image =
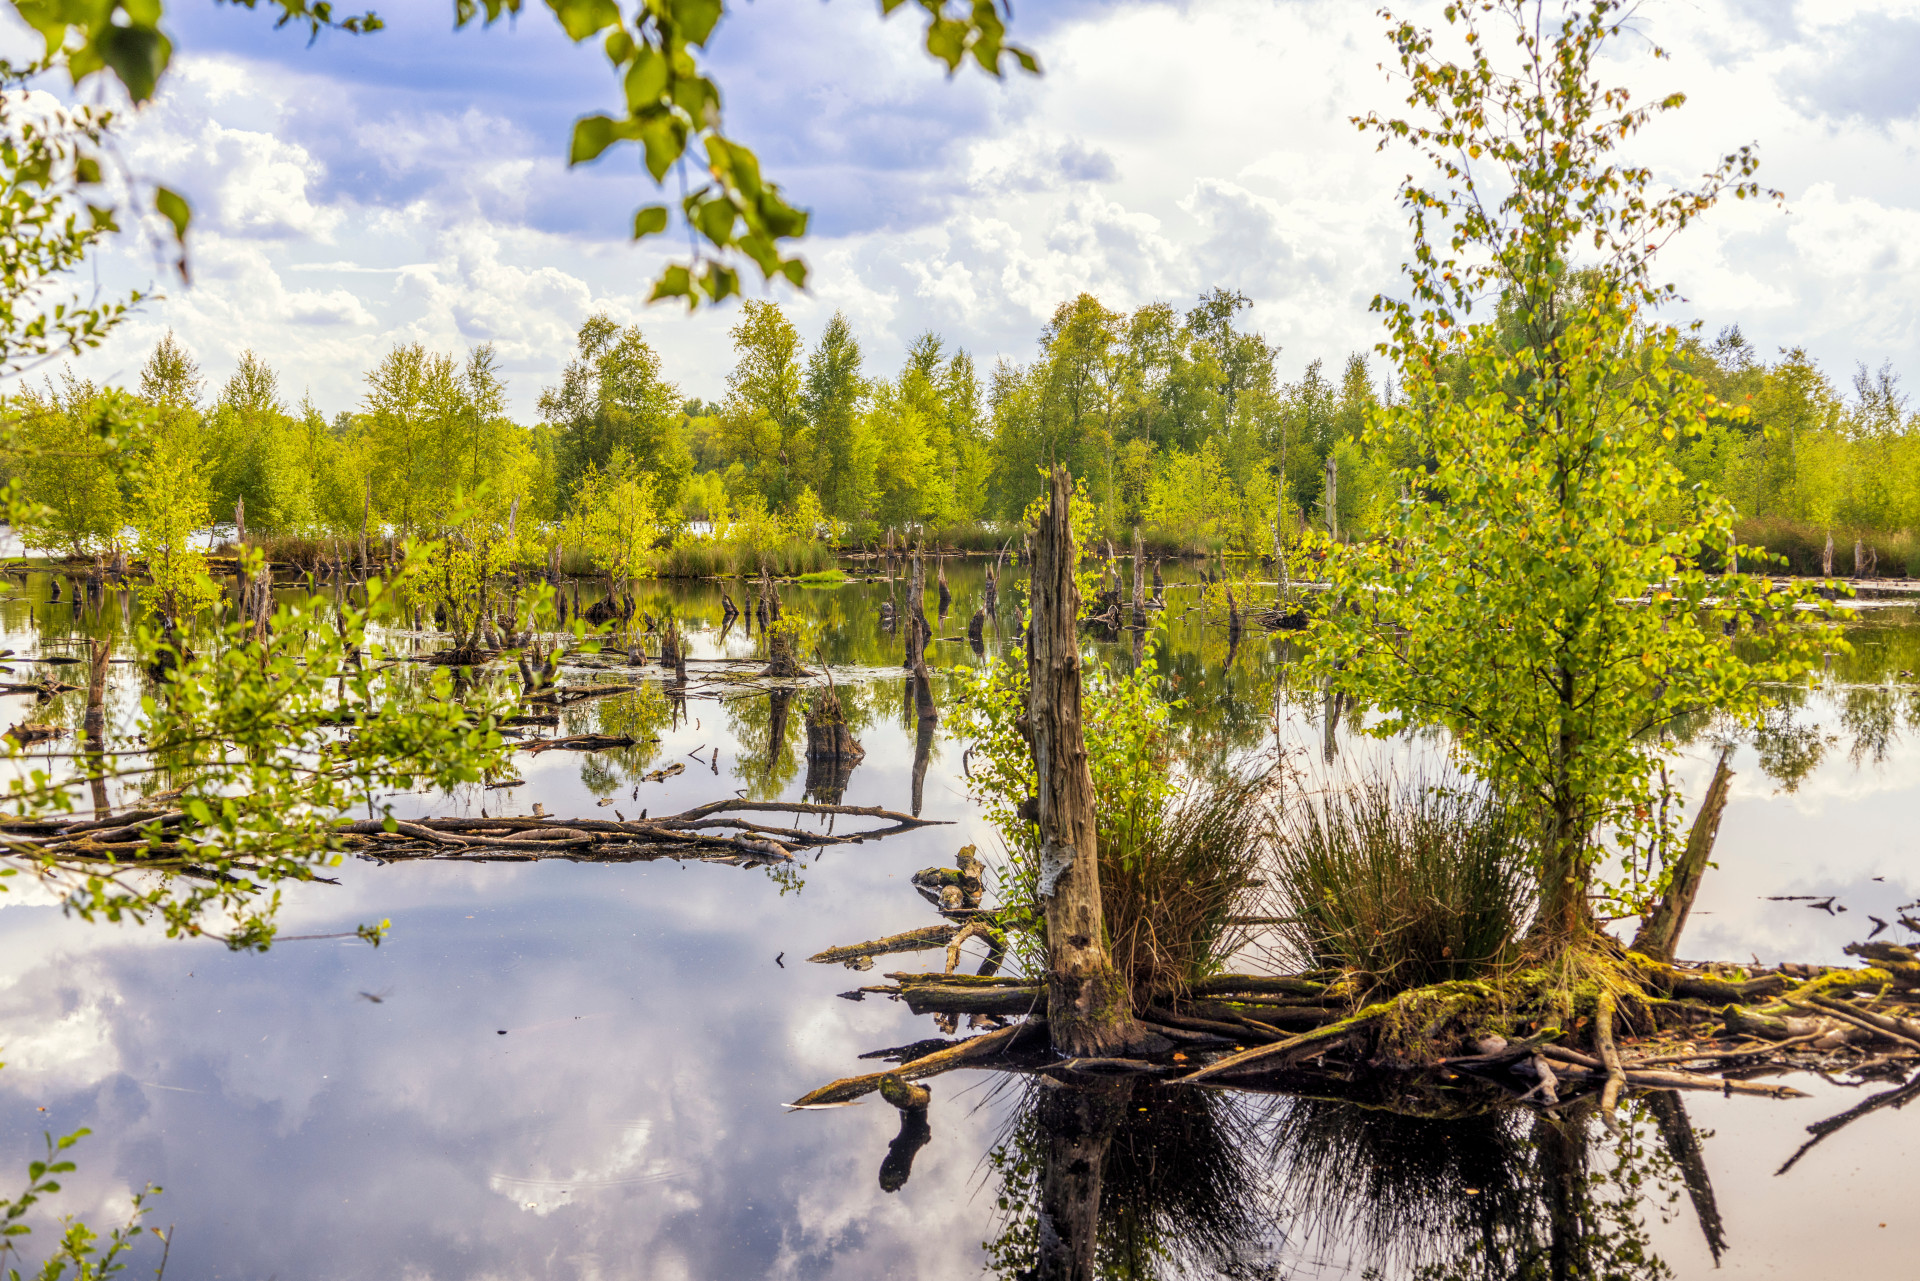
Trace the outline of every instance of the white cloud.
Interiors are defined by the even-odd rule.
[[[1394,193],[1414,157],[1355,131],[1352,116],[1397,110],[1399,91],[1378,68],[1390,51],[1370,9],[1338,3],[1093,6],[1028,21],[1046,76],[944,81],[900,21],[806,0],[761,0],[715,39],[732,86],[732,121],[798,201],[816,206],[812,292],[785,298],[804,333],[846,310],[876,370],[892,369],[913,333],[931,327],[984,360],[1026,357],[1053,307],[1083,289],[1120,308],[1164,298],[1183,306],[1214,283],[1242,289],[1288,373],[1376,342],[1370,297],[1397,289],[1407,225]],[[541,91],[516,97],[496,33],[417,40],[432,57],[383,80],[338,78],[358,50],[391,59],[393,46],[339,44],[320,59],[281,43],[264,52],[184,50],[168,94],[128,135],[137,168],[186,188],[201,211],[193,241],[200,274],[88,366],[93,376],[134,369],[163,325],[173,324],[219,375],[249,344],[333,410],[357,400],[363,370],[387,343],[418,340],[448,350],[487,340],[500,347],[520,414],[566,362],[578,323],[599,308],[643,324],[687,394],[716,395],[730,363],[727,314],[693,318],[643,302],[663,246],[626,241],[628,212],[654,195],[627,152],[576,172],[562,164],[566,117],[601,105],[612,84],[575,50],[528,36],[510,46]],[[1920,212],[1920,123],[1903,117],[1904,81],[1876,73],[1918,18],[1903,5],[1708,4],[1647,7],[1637,22],[1673,56],[1657,63],[1631,41],[1607,65],[1642,96],[1683,87],[1690,103],[1632,145],[1666,179],[1689,181],[1739,143],[1759,143],[1765,180],[1786,192],[1787,213],[1765,202],[1720,208],[1669,248],[1664,262],[1686,300],[1677,315],[1741,325],[1762,349],[1801,344],[1840,376],[1857,361],[1920,370],[1920,257],[1910,250]],[[131,245],[106,265],[108,280],[145,285],[160,264]],[[1868,66],[1855,47],[1873,31],[1889,33]],[[312,288],[282,284],[296,270]]]

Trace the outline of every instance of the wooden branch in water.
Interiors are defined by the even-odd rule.
[[[1870,1097],[1854,1107],[1834,1116],[1806,1127],[1813,1137],[1792,1155],[1776,1172],[1776,1177],[1785,1174],[1809,1151],[1824,1139],[1862,1117],[1889,1106],[1898,1108],[1920,1094],[1920,1074],[1917,1074],[1901,1086]]]
[[[807,959],[813,963],[841,963],[862,958],[903,952],[922,951],[945,947],[958,932],[958,927],[951,925],[934,925],[859,944],[828,948]]]
[[[904,1081],[924,1079],[1013,1050],[1020,1043],[1044,1038],[1047,1027],[1045,1020],[1029,1020],[958,1044],[909,1062],[889,1071],[841,1079],[810,1092],[788,1106],[792,1108],[805,1108],[848,1102],[878,1090],[882,1078],[892,1076]]]
[[[1816,995],[1809,1004],[1790,999],[1787,1003],[1810,1013],[1818,1014],[1823,1012],[1877,1036],[1892,1040],[1920,1050],[1920,1026],[1904,1020],[1881,1015],[1871,1015],[1837,1000]]]
[[[525,695],[523,701],[527,703],[551,703],[562,706],[590,699],[631,692],[640,688],[634,684],[604,684],[555,688]]]
[[[1014,1016],[1045,1015],[1047,1007],[1047,992],[1037,984],[1024,986],[974,986],[954,984],[917,984],[901,989],[912,1014],[942,1013]]]
[[[630,736],[615,736],[596,733],[583,734],[532,740],[516,745],[516,750],[537,753],[550,750],[595,751],[635,746],[637,741]]]
[[[1658,1088],[1717,1090],[1726,1093],[1782,1098],[1807,1097],[1805,1093],[1789,1086],[1739,1080],[1723,1077],[1668,1070],[1655,1070],[1626,1067],[1623,1071],[1625,1085]],[[1536,1052],[1539,1056],[1558,1062],[1557,1073],[1579,1079],[1604,1079],[1610,1074],[1607,1065],[1601,1060],[1558,1045],[1542,1045]]]

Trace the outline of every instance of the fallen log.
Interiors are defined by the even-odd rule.
[[[596,733],[590,733],[553,738],[535,739],[518,745],[518,750],[536,753],[552,750],[595,751],[635,746],[638,741],[630,736],[615,736]]]
[[[1047,1033],[1047,1022],[1038,1019],[1014,1024],[1006,1028],[970,1039],[902,1065],[890,1071],[841,1079],[810,1092],[787,1106],[797,1109],[849,1102],[879,1089],[881,1078],[892,1076],[904,1081],[920,1080],[1012,1051],[1023,1044],[1043,1044]]]
[[[945,947],[958,932],[959,927],[945,924],[926,927],[859,944],[828,948],[808,958],[811,963],[839,963],[893,953],[932,950]]]
[[[935,1013],[1015,1016],[1044,1015],[1047,1007],[1047,992],[1038,985],[1014,987],[977,987],[947,984],[921,984],[902,988],[902,994],[911,1012],[916,1015]]]
[[[562,687],[548,689],[525,695],[523,701],[527,703],[551,703],[562,706],[590,699],[631,692],[640,687],[634,684],[603,684],[597,685]]]

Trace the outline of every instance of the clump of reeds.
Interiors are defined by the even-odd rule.
[[[756,549],[729,541],[697,538],[682,538],[655,555],[655,572],[666,578],[755,577],[763,570],[778,577],[792,577],[810,573],[821,573],[838,568],[832,546],[814,539],[793,538],[770,547]]]
[[[655,558],[655,570],[659,576],[672,578],[733,577],[734,558],[732,548],[724,543],[704,538],[681,538],[671,546],[658,552]]]
[[[1128,979],[1140,1003],[1158,994],[1183,993],[1192,982],[1218,971],[1246,940],[1246,925],[1236,923],[1250,913],[1275,836],[1273,818],[1259,782],[1233,777],[1193,782],[1139,822],[1100,824],[1099,849],[1102,907],[1115,968]]]
[[[1276,845],[1275,888],[1282,911],[1281,938],[1297,964],[1351,974],[1364,990],[1386,993],[1499,972],[1517,962],[1521,930],[1533,899],[1526,821],[1518,811],[1470,785],[1434,786],[1375,778],[1306,797],[1291,806]]]

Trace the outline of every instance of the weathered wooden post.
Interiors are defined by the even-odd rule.
[[[1040,517],[1033,539],[1027,726],[1036,772],[1040,852],[1038,892],[1045,910],[1048,948],[1048,1015],[1055,1049],[1074,1056],[1104,1056],[1125,1048],[1135,1036],[1128,986],[1114,970],[1106,943],[1100,893],[1094,793],[1083,733],[1081,676],[1077,632],[1079,601],[1074,575],[1075,547],[1070,517],[1071,480],[1058,464],[1052,469],[1050,509]]]
[[[1145,584],[1143,540],[1138,526],[1133,529],[1132,597],[1131,602],[1132,624],[1136,631],[1145,628]]]

